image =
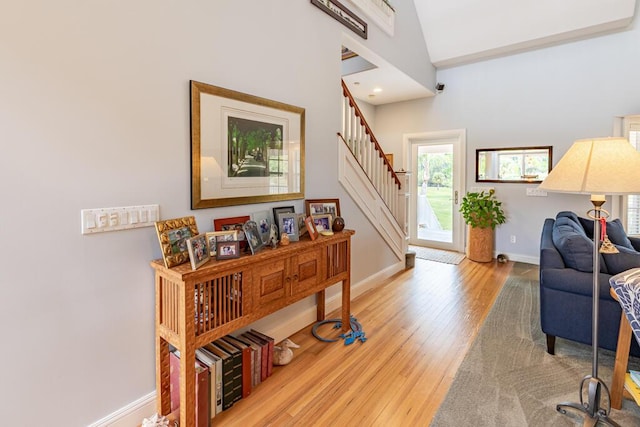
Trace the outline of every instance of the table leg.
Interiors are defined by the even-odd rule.
[[[611,407],[615,409],[621,409],[624,389],[624,383],[628,365],[628,360],[631,342],[632,329],[623,311],[621,317],[614,369],[611,390]]]

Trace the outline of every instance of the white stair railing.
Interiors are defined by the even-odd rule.
[[[343,129],[340,136],[353,155],[372,184],[382,200],[398,223],[402,224],[404,220],[401,216],[402,212],[399,206],[398,199],[401,188],[401,181],[395,173],[363,115],[343,80],[342,85],[344,98],[343,107]]]

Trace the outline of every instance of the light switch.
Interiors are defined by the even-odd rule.
[[[102,228],[107,226],[108,222],[108,217],[106,213],[99,213],[97,217],[98,221],[98,227]]]
[[[89,229],[93,229],[96,227],[95,216],[92,211],[90,212],[84,211],[83,215],[84,221],[84,228]]]
[[[119,225],[119,215],[117,212],[113,212],[109,214],[109,227],[114,227],[118,225]]]
[[[121,207],[86,209],[81,210],[81,230],[82,234],[92,234],[110,231],[114,231],[153,226],[155,222],[159,219],[159,205],[144,205]]]

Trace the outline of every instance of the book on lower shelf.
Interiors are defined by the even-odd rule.
[[[243,381],[242,383],[243,375],[243,356],[242,351],[231,345],[221,338],[212,342],[213,345],[217,346],[232,356],[233,362],[233,399],[234,403],[242,399],[243,395]]]
[[[197,360],[195,361],[196,389],[195,393],[196,399],[196,427],[210,427],[211,423],[210,402],[209,369],[203,364]],[[170,389],[171,411],[179,410],[180,404],[179,378],[180,366],[179,352],[170,352]]]
[[[265,381],[268,375],[269,347],[269,342],[249,332],[246,332],[239,335],[243,338],[257,345],[261,349],[260,364],[260,382]]]
[[[271,337],[256,330],[252,329],[248,332],[268,342],[268,353],[267,372],[267,376],[272,376],[273,362],[274,342],[274,338]]]
[[[222,400],[223,396],[222,391],[222,363],[221,359],[204,348],[200,348],[195,351],[196,359],[208,367],[209,373],[210,401],[210,414],[212,418],[218,413],[222,412]]]
[[[253,362],[253,351],[252,347],[238,339],[230,335],[220,338],[237,349],[241,351],[242,357],[242,398],[246,398],[250,395],[252,390]]]
[[[204,345],[204,348],[212,353],[221,359],[222,367],[222,392],[223,396],[222,403],[222,410],[226,410],[232,406],[234,402],[233,397],[233,357],[223,350],[211,343]]]
[[[632,378],[630,373],[626,372],[625,377],[624,387],[629,393],[633,398],[636,403],[636,404],[640,405],[640,386],[637,385]]]

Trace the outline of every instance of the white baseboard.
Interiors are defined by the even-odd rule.
[[[156,412],[156,390],[107,416],[89,425],[89,427],[137,427],[141,425],[143,419],[153,416]],[[293,318],[287,318],[286,322],[278,322],[278,326],[261,330],[271,336],[278,342],[304,328],[316,321],[316,306],[303,310]],[[351,286],[351,299],[379,286],[389,277],[404,269],[404,262],[393,264],[393,265]],[[341,294],[339,293],[327,299],[325,303],[326,312],[330,312],[337,309],[341,306]],[[363,326],[366,333],[366,325]]]
[[[153,416],[156,412],[156,391],[153,391],[126,406],[107,416],[89,425],[89,427],[137,427],[141,425],[143,419]]]
[[[519,262],[530,264],[539,265],[539,257],[535,257],[519,254],[511,254],[505,253],[505,254],[510,261]]]

